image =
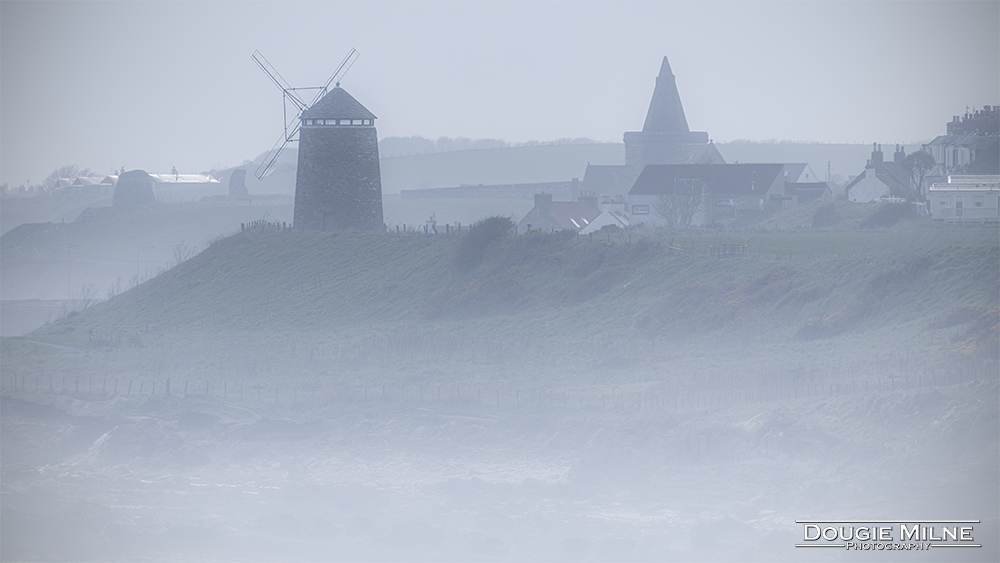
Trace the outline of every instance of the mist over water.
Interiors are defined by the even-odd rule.
[[[799,311],[769,312],[764,290],[747,306],[754,316],[728,329],[649,339],[622,318],[643,318],[648,289],[679,287],[675,281],[646,281],[660,264],[681,270],[744,268],[764,273],[742,289],[774,283],[789,267],[762,255],[742,263],[651,255],[622,278],[632,280],[578,306],[539,305],[539,300],[568,296],[573,287],[535,294],[535,306],[416,322],[342,295],[315,310],[341,310],[339,320],[302,320],[311,330],[291,329],[287,312],[315,291],[369,279],[375,296],[397,293],[393,279],[359,268],[379,255],[346,259],[339,279],[273,285],[276,271],[245,280],[275,290],[230,302],[218,296],[244,287],[217,286],[212,315],[176,304],[173,327],[90,333],[99,345],[45,345],[84,326],[73,321],[130,310],[129,293],[21,340],[3,340],[3,559],[8,560],[233,560],[770,561],[874,556],[832,549],[820,555],[803,547],[802,519],[976,519],[974,538],[983,548],[917,553],[921,560],[990,560],[995,554],[998,489],[996,362],[919,356],[918,347],[948,340],[948,332],[908,329],[909,308],[882,310],[900,318],[897,324],[868,321],[869,332],[850,333],[838,339],[801,342],[787,337]],[[260,234],[227,241],[135,290],[148,307],[241,243],[261,257],[292,242],[305,250],[320,241],[334,257],[375,240],[359,235]],[[456,240],[411,235],[387,239],[382,252],[392,252],[391,243],[456,249]],[[798,263],[793,277],[872,260],[874,256]],[[570,269],[599,246],[562,238]],[[413,286],[401,304],[435,294],[435,288]],[[487,292],[479,295],[506,304],[511,295]],[[523,277],[556,274],[559,267],[547,266]],[[487,252],[482,269],[504,260]],[[624,239],[613,255],[630,255]]]
[[[883,141],[903,158],[945,131],[953,115],[999,103],[1000,57],[997,3],[88,3],[1,3],[0,182],[0,561],[998,561],[1000,555],[1000,233],[991,215],[993,188],[949,208],[951,223],[927,214],[926,185],[871,203],[848,203],[846,186],[860,175],[874,179]],[[330,112],[364,109],[363,115],[310,115],[307,151],[289,144],[266,174],[255,175],[282,127],[281,96],[249,56],[260,49],[293,86],[318,84],[355,45],[361,54]],[[629,201],[631,188],[647,165],[690,167],[646,198]],[[747,185],[716,196],[697,173],[743,162]],[[536,222],[553,205],[570,210],[559,227]],[[687,189],[687,210],[677,209],[677,185]],[[114,183],[127,174],[134,180],[128,195]]]

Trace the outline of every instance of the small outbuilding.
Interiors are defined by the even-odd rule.
[[[549,232],[565,230],[574,230],[578,232],[589,225],[600,213],[595,205],[588,201],[565,201],[553,202],[551,194],[535,194],[535,207],[525,215],[517,225],[518,233],[539,229],[545,232]]]

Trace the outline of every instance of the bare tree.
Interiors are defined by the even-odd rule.
[[[172,247],[172,254],[173,262],[171,267],[174,267],[196,255],[197,253],[194,247],[189,245],[184,241],[182,241]]]
[[[659,195],[652,205],[654,213],[664,219],[669,226],[690,226],[695,214],[701,205],[705,190],[704,181],[700,178],[675,178],[673,187],[671,191]]]
[[[91,283],[84,283],[81,287],[80,292],[76,301],[74,309],[78,311],[84,311],[97,301],[98,290],[95,284]]]
[[[922,150],[907,155],[901,164],[902,168],[909,174],[918,200],[923,201],[923,186],[926,175],[935,166],[936,162],[933,156]]]
[[[71,164],[61,166],[53,171],[42,183],[46,190],[52,190],[56,185],[59,178],[70,178],[80,176],[89,176],[94,173],[88,168],[80,169],[77,165]]]
[[[106,296],[109,301],[111,299],[122,292],[123,282],[122,284],[122,279],[119,275],[115,283],[111,284],[107,292]]]

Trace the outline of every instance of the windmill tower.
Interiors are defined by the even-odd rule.
[[[285,108],[285,132],[259,167],[256,175],[260,179],[266,176],[278,155],[288,142],[299,141],[293,225],[298,230],[342,231],[347,230],[380,230],[384,229],[377,135],[374,123],[376,116],[339,86],[339,80],[356,60],[357,52],[352,50],[324,86],[316,88],[291,88],[261,55],[255,51],[253,58],[278,87],[282,89]],[[307,105],[297,93],[303,90],[319,90],[312,102]]]

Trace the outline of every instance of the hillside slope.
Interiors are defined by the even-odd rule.
[[[543,373],[543,366],[525,369],[532,361],[563,361],[574,370],[597,373],[612,364],[633,365],[637,353],[644,368],[632,373],[639,380],[652,376],[667,361],[687,363],[708,357],[722,368],[738,358],[760,362],[777,354],[808,369],[829,370],[829,364],[847,356],[883,361],[888,347],[897,360],[947,365],[963,342],[976,343],[965,355],[988,357],[996,337],[999,257],[996,231],[926,227],[895,231],[799,234],[785,233],[744,234],[741,241],[703,232],[682,237],[655,231],[608,238],[534,234],[512,238],[488,250],[478,268],[464,273],[453,264],[459,237],[307,233],[248,233],[220,240],[192,259],[133,290],[72,317],[41,328],[31,337],[90,347],[121,327],[142,327],[144,343],[197,340],[207,332],[220,342],[242,334],[287,335],[304,346],[336,346],[340,353],[362,355],[376,349],[380,362],[415,362],[415,355],[460,363],[497,346],[500,364]],[[710,245],[736,242],[747,245],[748,258],[712,259]],[[289,365],[305,365],[289,351],[282,350]],[[975,333],[976,322],[988,323]],[[964,317],[952,311],[970,309]]]
[[[2,560],[109,559],[328,560],[332,552],[345,560],[594,560],[773,561],[802,559],[800,518],[974,518],[981,549],[945,550],[948,560],[996,561],[1000,541],[1000,409],[996,352],[1000,294],[1000,235],[994,227],[939,227],[917,221],[891,230],[775,233],[645,230],[585,237],[533,234],[498,241],[472,260],[454,261],[465,239],[449,236],[250,232],[218,240],[198,255],[138,287],[20,338],[0,338],[0,453],[4,491]],[[721,244],[746,245],[745,257],[715,258],[710,250]]]

